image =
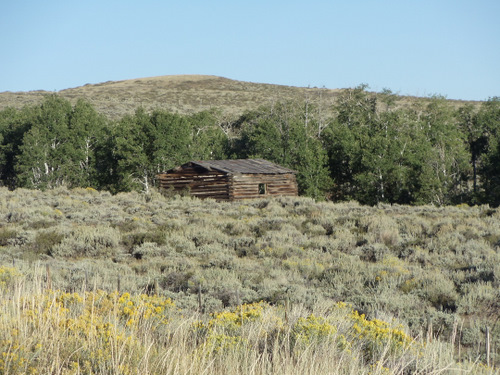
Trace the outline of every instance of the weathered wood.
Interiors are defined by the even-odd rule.
[[[295,171],[285,168],[261,159],[248,159],[244,160],[202,161],[191,162],[157,175],[160,188],[171,189],[175,191],[182,191],[189,190],[191,195],[201,198],[211,198],[219,200],[233,200],[259,198],[270,196],[298,196],[298,189],[295,175]]]

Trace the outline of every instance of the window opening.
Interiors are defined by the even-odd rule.
[[[267,184],[263,183],[260,183],[258,186],[259,194],[267,194]]]

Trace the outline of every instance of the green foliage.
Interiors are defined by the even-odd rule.
[[[229,136],[228,131],[217,117],[217,113],[213,111],[209,112],[205,111],[188,116],[188,121],[192,127],[192,144],[189,146],[192,151],[192,158],[195,160],[214,160],[227,159],[230,151],[229,148]]]
[[[33,246],[33,250],[36,254],[40,254],[53,255],[53,250],[55,246],[60,244],[64,240],[64,235],[60,233],[53,231],[39,231],[36,236],[32,245]]]
[[[22,110],[8,109],[0,112],[0,178],[3,184],[12,188],[17,185],[16,159],[20,152],[19,148],[22,144],[24,134],[31,128],[35,109],[26,107]]]
[[[218,109],[183,116],[159,109],[149,112],[142,108],[113,122],[100,115],[90,103],[79,99],[74,105],[57,95],[46,96],[42,104],[17,110],[8,108],[0,112],[0,180],[4,186],[44,189],[62,186],[106,189],[115,193],[135,190],[149,192],[156,184],[155,175],[190,160],[261,157],[296,170],[300,194],[318,199],[353,200],[372,205],[383,203],[447,205],[461,203],[498,205],[498,145],[500,137],[499,99],[495,97],[483,103],[480,108],[469,105],[456,109],[442,97],[435,96],[406,106],[394,105],[395,96],[388,89],[377,95],[367,91],[367,84],[339,93],[328,112],[308,96],[304,100],[278,102],[247,112],[236,119],[230,119]]]
[[[376,111],[376,97],[364,91],[365,87],[361,86],[340,96],[336,106],[338,114],[334,121],[324,133],[324,138],[329,154],[330,169],[335,185],[332,196],[338,199],[354,199],[367,204],[376,204],[382,202],[412,204],[432,203],[437,204],[448,204],[461,197],[469,171],[467,154],[462,134],[456,128],[453,113],[441,98],[433,98],[425,109],[410,109],[390,110],[383,112]]]
[[[500,135],[491,141],[490,149],[485,159],[482,169],[484,180],[483,184],[484,190],[484,200],[494,206],[500,206]]]
[[[483,181],[484,195],[483,201],[495,206],[500,206],[500,97],[494,97],[484,103],[478,115],[478,123],[480,123],[485,133],[489,135],[488,141],[488,145],[484,154],[483,164],[480,170]]]
[[[240,139],[236,142],[234,151],[239,158],[257,157],[263,158],[291,168],[297,170],[297,180],[300,193],[319,199],[324,198],[330,182],[326,165],[327,160],[325,151],[318,136],[318,121],[313,117],[314,109],[309,105],[302,107],[294,103],[279,104],[246,114],[240,119],[241,133]]]
[[[89,103],[79,100],[74,107],[67,101],[55,95],[47,96],[40,107],[29,110],[24,110],[20,117],[22,122],[19,126],[12,118],[8,136],[10,143],[3,147],[8,148],[5,158],[6,162],[6,174],[5,179],[13,179],[9,174],[15,173],[15,186],[43,189],[61,186],[89,186],[98,187],[95,151],[102,140],[106,121],[103,116],[99,115]]]
[[[0,246],[5,246],[9,245],[9,240],[13,239],[17,237],[17,231],[12,229],[6,228],[0,228]]]
[[[71,106],[69,102],[57,96],[48,96],[40,107],[34,119],[34,123],[30,130],[24,134],[23,141],[18,159],[17,168],[18,178],[21,186],[31,188],[52,188],[67,184],[67,179],[71,179],[72,165],[67,162],[73,150],[70,143],[69,119],[71,111]]]
[[[106,136],[106,132],[107,120],[95,110],[91,104],[80,99],[73,108],[69,122],[69,130],[71,138],[71,158],[73,161],[74,167],[72,171],[72,181],[71,186],[89,187],[100,188],[99,175],[98,150],[103,147],[102,144]]]
[[[114,228],[103,226],[77,226],[70,231],[57,245],[51,247],[51,255],[66,257],[82,257],[105,256],[111,256],[116,253],[120,238]]]
[[[125,116],[112,131],[112,152],[113,158],[112,162],[115,170],[114,177],[115,177],[114,186],[115,191],[128,191],[136,189],[141,189],[147,192],[155,184],[155,175],[189,160],[191,156],[190,145],[192,133],[190,124],[185,117],[165,112],[156,111],[148,115],[141,107],[136,112],[134,116]]]

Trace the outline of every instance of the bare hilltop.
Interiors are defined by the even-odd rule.
[[[116,81],[111,81],[95,84],[88,84],[78,87],[62,90],[55,93],[74,103],[80,98],[84,99],[93,104],[98,111],[113,119],[119,118],[126,114],[132,114],[138,106],[148,110],[161,109],[182,114],[194,113],[205,110],[218,109],[228,115],[237,116],[248,110],[252,110],[264,105],[268,105],[276,102],[294,100],[305,100],[321,106],[326,109],[330,108],[334,101],[346,89],[333,89],[313,87],[299,87],[239,81],[221,77],[208,75],[168,75],[163,76]],[[26,105],[39,104],[45,96],[55,92],[39,90],[26,92],[0,92],[0,110],[9,107],[20,108]],[[397,95],[395,98],[397,105],[403,106],[423,101],[427,98],[410,97]],[[457,106],[466,103],[461,101],[453,101]]]

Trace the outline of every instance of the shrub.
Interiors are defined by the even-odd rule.
[[[54,255],[54,250],[57,245],[61,244],[61,243],[65,237],[64,234],[53,231],[41,231],[37,233],[37,234],[32,245],[33,251],[37,254]]]
[[[467,285],[459,302],[457,312],[466,315],[476,315],[481,316],[494,314],[500,310],[500,291],[492,286],[491,283],[479,282]]]
[[[56,256],[73,257],[79,257],[84,256],[88,257],[99,256],[108,256],[116,254],[118,245],[120,241],[120,233],[115,229],[108,226],[79,226],[74,229],[58,244],[52,247],[52,254]]]
[[[379,262],[383,260],[385,256],[389,254],[390,252],[386,245],[377,243],[373,244],[367,245],[362,246],[359,250],[359,256],[361,260],[372,262]]]
[[[194,275],[194,271],[181,272],[183,271],[175,271],[168,274],[161,278],[159,282],[161,287],[175,292],[182,292],[180,291],[186,292],[190,287],[189,281],[191,280]]]
[[[128,248],[132,248],[136,247],[145,243],[155,243],[158,245],[165,245],[167,242],[167,232],[164,227],[159,227],[152,230],[145,232],[139,232],[130,234],[126,236],[122,236],[122,243]]]
[[[21,275],[18,270],[12,267],[10,267],[0,266],[0,289],[8,289],[17,277],[21,276]]]
[[[455,250],[458,258],[462,261],[464,265],[471,266],[477,266],[483,263],[491,263],[490,259],[495,258],[495,252],[486,241],[471,239],[473,240],[468,240],[458,245]]]
[[[29,228],[35,230],[40,229],[44,229],[52,227],[58,224],[57,223],[56,221],[48,220],[50,221],[44,220],[40,220],[32,223],[30,223]]]
[[[364,314],[360,314],[355,309],[350,315],[350,319],[353,323],[351,330],[351,336],[362,338],[363,352],[365,357],[370,363],[374,363],[381,355],[385,350],[392,354],[403,353],[412,346],[413,339],[405,333],[402,326],[392,327],[386,322],[376,319],[370,320],[366,319]]]
[[[359,227],[362,232],[370,234],[372,242],[381,243],[389,247],[395,246],[400,242],[399,227],[395,220],[388,216],[384,215],[363,216],[359,221]]]
[[[454,312],[457,306],[458,294],[452,281],[444,275],[438,271],[436,272],[427,274],[421,282],[422,284],[422,289],[425,294],[426,299],[437,309],[442,310],[448,310]]]
[[[171,253],[171,249],[164,246],[160,246],[155,242],[144,242],[139,245],[135,246],[132,252],[132,254],[135,258],[139,260],[149,258],[163,256],[167,256]]]
[[[145,196],[137,193],[112,195],[83,189],[75,191],[65,189],[38,191],[0,189],[0,207],[5,214],[0,219],[0,260],[4,265],[13,262],[37,285],[47,286],[45,269],[34,271],[39,255],[50,254],[55,258],[50,259],[52,287],[69,291],[98,289],[139,291],[143,290],[175,298],[179,308],[198,311],[198,285],[202,288],[203,307],[206,311],[243,302],[268,301],[281,309],[287,301],[303,310],[295,316],[288,310],[289,325],[282,331],[276,327],[270,328],[268,338],[276,341],[282,333],[290,337],[290,329],[300,316],[305,319],[310,315],[327,319],[317,308],[322,301],[345,300],[372,318],[399,316],[415,334],[424,329],[426,313],[432,315],[443,340],[449,340],[456,317],[470,332],[466,335],[481,338],[480,331],[487,325],[491,327],[492,342],[497,343],[500,336],[500,326],[495,324],[500,296],[494,293],[500,285],[500,255],[498,251],[499,217],[498,210],[488,215],[484,207],[413,207],[384,205],[365,207],[354,202],[335,204],[300,198],[266,199],[257,201],[226,203],[179,197],[168,200],[158,195]],[[484,355],[484,346],[462,347],[463,357],[471,358]],[[336,335],[348,338],[344,320],[337,328]],[[351,368],[351,374],[371,371],[362,366]],[[353,356],[359,356],[364,348],[352,346]],[[402,372],[382,360],[394,373]],[[477,327],[468,323],[476,321]]]
[[[306,317],[300,317],[291,329],[292,346],[301,345],[310,346],[310,345],[322,343],[330,343],[334,338],[337,329],[325,319],[321,317],[317,317],[313,314]]]
[[[17,231],[12,229],[4,228],[0,228],[0,246],[6,246],[9,244],[9,240],[16,238],[17,234]]]

